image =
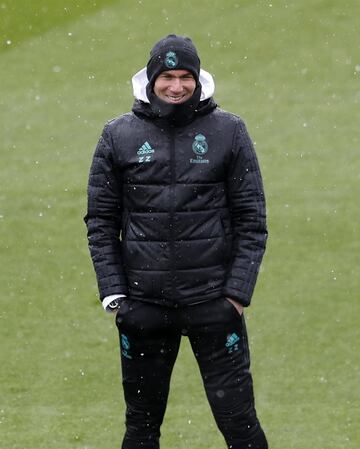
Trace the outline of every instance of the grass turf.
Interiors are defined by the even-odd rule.
[[[358,126],[360,60],[357,38],[358,1],[311,1],[213,1],[210,8],[207,3],[146,1],[46,2],[4,1],[0,2],[2,47],[0,52],[1,156],[0,227],[1,301],[0,324],[1,354],[0,447],[6,449],[108,449],[119,446],[123,423],[123,405],[119,375],[117,337],[112,319],[101,311],[82,221],[85,209],[87,176],[93,150],[104,121],[129,109],[132,102],[130,76],[145,64],[153,41],[170,32],[192,35],[200,53],[204,67],[216,76],[216,98],[222,107],[242,115],[256,143],[267,193],[270,239],[261,275],[247,319],[250,336],[258,411],[273,449],[301,449],[311,447],[326,449],[358,449],[359,402],[356,396],[359,373],[359,359],[356,343],[359,337],[359,252],[357,199],[359,195]],[[189,345],[184,341],[175,369],[167,414],[163,428],[163,447],[209,449],[224,447],[209,411]]]

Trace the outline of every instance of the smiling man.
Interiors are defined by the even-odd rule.
[[[176,104],[182,103],[191,98],[196,87],[196,82],[193,75],[188,70],[174,70],[170,71],[163,71],[157,78],[154,85],[154,92],[156,96],[166,102]]]
[[[255,151],[244,124],[240,118],[217,107],[213,99],[214,85],[212,76],[200,68],[200,61],[195,47],[189,38],[170,35],[157,42],[151,51],[148,65],[133,76],[133,90],[136,99],[131,112],[107,123],[97,146],[89,178],[87,223],[89,245],[97,277],[101,301],[104,309],[115,314],[120,339],[123,385],[126,404],[126,430],[121,449],[158,449],[161,426],[166,408],[171,375],[182,336],[188,336],[201,373],[206,392],[215,420],[230,449],[267,449],[268,445],[255,411],[248,343],[243,308],[249,306],[266,244],[265,203],[262,182]]]

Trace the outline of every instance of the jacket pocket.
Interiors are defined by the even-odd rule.
[[[232,238],[231,229],[231,228],[225,217],[220,213],[219,214],[219,218],[221,230],[221,236],[223,240],[224,251],[223,254],[224,259],[225,263],[228,263],[231,257]]]
[[[121,240],[125,240],[128,234],[129,226],[130,228],[130,220],[131,216],[130,212],[126,212],[125,217],[123,224],[121,235]]]
[[[224,241],[225,243],[226,241],[226,236],[225,227],[221,213],[219,213],[219,219],[220,225],[221,235],[220,235]]]

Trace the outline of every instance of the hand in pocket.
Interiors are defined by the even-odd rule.
[[[235,308],[238,312],[240,316],[243,314],[243,309],[244,307],[239,303],[229,298],[226,298]]]

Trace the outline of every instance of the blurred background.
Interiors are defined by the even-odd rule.
[[[242,116],[255,143],[265,185],[269,222],[269,242],[252,305],[246,312],[251,347],[257,409],[272,449],[358,449],[360,445],[359,422],[359,202],[360,4],[358,0],[280,0],[146,1],[0,0],[0,177],[0,345],[0,447],[6,449],[108,449],[120,447],[124,407],[120,377],[118,338],[112,317],[102,312],[82,219],[86,209],[86,190],[88,173],[95,146],[105,121],[130,110],[133,101],[130,77],[147,63],[150,47],[169,32],[190,36],[198,48],[203,68],[213,74],[216,84],[215,98],[221,107]],[[188,343],[184,339],[173,376],[171,393],[163,430],[162,448],[218,449],[225,446],[217,430],[203,392],[200,376]]]

